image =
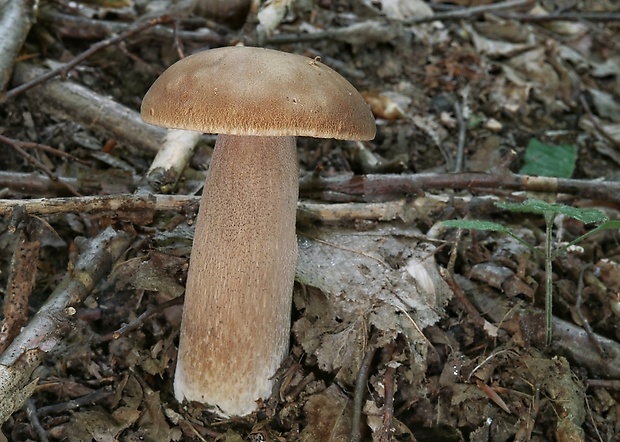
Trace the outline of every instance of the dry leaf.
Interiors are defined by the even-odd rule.
[[[177,297],[184,293],[184,287],[179,283],[179,279],[175,272],[186,264],[186,258],[163,254],[154,250],[149,253],[149,258],[142,257],[130,259],[118,265],[113,271],[108,279],[115,284],[117,288],[128,286],[139,289],[155,291],[164,293],[172,297]]]
[[[293,0],[267,0],[259,11],[257,15],[259,23],[266,35],[270,35],[280,24],[284,18]]]
[[[388,18],[394,20],[405,20],[415,18],[421,18],[433,16],[433,11],[428,4],[421,0],[381,0],[378,2],[371,2],[375,5],[379,4],[381,12]]]
[[[317,441],[326,442],[345,442],[349,441],[351,426],[351,409],[348,398],[343,394],[335,384],[332,385],[320,393],[314,395],[309,398],[304,407],[304,412],[306,417],[307,423],[302,432],[300,438],[300,442],[313,442]]]
[[[366,351],[367,328],[371,325],[380,332],[380,338],[376,344],[378,348],[399,334],[403,334],[409,345],[412,368],[423,372],[427,342],[420,331],[437,321],[443,305],[450,297],[451,293],[437,270],[432,247],[410,239],[393,237],[386,232],[375,231],[365,234],[359,232],[322,228],[321,240],[300,236],[299,242],[300,254],[297,270],[297,280],[321,291],[307,290],[305,296],[297,294],[295,300],[296,307],[305,311],[304,316],[294,324],[294,332],[305,351],[316,356],[322,370],[337,371],[338,380],[350,385],[354,383],[362,356]]]

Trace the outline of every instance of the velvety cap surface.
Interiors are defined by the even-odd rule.
[[[268,49],[248,47],[226,47],[206,51],[184,58],[170,67],[158,78],[144,97],[141,112],[144,121],[158,126],[212,133],[271,136],[304,136],[356,140],[374,139],[376,129],[374,117],[365,101],[353,86],[339,74],[322,63],[306,57]]]

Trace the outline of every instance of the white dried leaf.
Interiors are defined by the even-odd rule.
[[[270,35],[280,24],[286,15],[287,12],[292,3],[292,0],[267,0],[259,11],[257,15],[258,20],[266,35]]]
[[[436,146],[442,146],[443,142],[447,139],[449,134],[445,127],[443,127],[436,116],[430,115],[414,115],[412,118],[414,125],[428,135],[434,142]]]
[[[405,20],[415,18],[424,18],[433,16],[433,10],[423,0],[381,0],[381,9],[388,18],[396,20]]]
[[[620,122],[620,103],[613,95],[598,89],[589,89],[589,92],[592,98],[595,107],[599,116],[610,119],[615,122]]]
[[[431,246],[406,237],[394,237],[388,232],[375,231],[366,233],[340,230],[332,232],[322,227],[320,241],[300,236],[297,279],[307,286],[318,288],[322,294],[294,300],[297,306],[307,313],[294,325],[294,331],[305,351],[316,356],[322,369],[338,371],[338,378],[346,384],[353,383],[367,345],[366,338],[369,325],[380,331],[381,336],[374,345],[379,347],[392,340],[399,334],[404,336],[409,345],[412,369],[424,372],[427,341],[420,331],[437,322],[444,304],[451,296],[451,292],[439,274]]]
[[[478,33],[471,25],[465,25],[465,29],[469,32],[472,38],[472,41],[477,52],[481,54],[485,54],[491,57],[511,57],[533,47],[530,43],[516,43],[507,41],[488,38]]]
[[[401,31],[398,27],[375,20],[369,20],[362,22],[353,24],[337,30],[334,35],[335,39],[348,43],[355,46],[367,44],[373,42],[389,42],[393,41],[401,35]]]

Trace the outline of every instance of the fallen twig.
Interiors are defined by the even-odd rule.
[[[10,145],[15,145],[25,149],[34,149],[42,151],[77,162],[88,165],[88,162],[76,157],[70,153],[59,150],[52,147],[44,144],[17,140],[7,137],[3,135],[0,135],[0,141]]]
[[[592,344],[603,358],[605,357],[605,353],[597,340],[588,320],[583,314],[581,307],[583,299],[584,279],[584,275],[586,271],[588,271],[592,264],[588,262],[580,271],[578,280],[577,293],[577,298],[575,302],[575,309],[580,320],[582,326],[590,338]]]
[[[67,188],[67,184],[84,194],[96,194],[101,192],[101,183],[72,177],[67,177],[59,176],[56,182],[46,175],[35,172],[30,172],[26,173],[20,172],[0,171],[0,188],[7,190],[11,190],[20,194],[43,196],[64,196],[69,195]],[[132,188],[137,184],[139,177],[135,176],[129,176],[127,185]]]
[[[55,79],[42,83],[38,83],[36,90],[31,91],[33,100],[49,113],[61,118],[65,118],[87,128],[91,128],[98,131],[102,130],[116,138],[125,145],[153,154],[157,152],[166,133],[166,129],[147,124],[142,121],[138,112],[118,103],[112,99],[96,93],[86,87],[74,82]],[[13,80],[15,84],[32,85],[32,81],[46,77],[46,70],[24,63],[19,63],[15,68]]]
[[[390,351],[389,352],[390,361],[388,363],[384,375],[384,393],[383,416],[382,422],[383,426],[379,441],[381,442],[391,442],[393,439],[394,429],[393,425],[394,409],[394,397],[397,387],[395,381],[396,370],[398,363],[393,360],[395,343],[393,342],[385,348]]]
[[[140,194],[149,193],[168,193],[173,190],[190,160],[201,136],[200,132],[170,129],[167,133],[159,150],[144,178],[141,181],[136,193]]]
[[[501,3],[465,8],[444,12],[440,12],[430,16],[413,18],[401,21],[394,21],[390,23],[377,20],[370,20],[335,29],[308,33],[304,32],[273,35],[265,39],[265,44],[275,45],[326,40],[334,40],[343,41],[353,44],[363,44],[373,42],[383,42],[392,41],[402,32],[397,25],[411,25],[446,20],[473,19],[485,13],[490,13],[525,6],[529,4],[532,0],[510,0]]]
[[[459,173],[463,171],[465,153],[465,145],[467,126],[467,122],[465,118],[460,104],[455,100],[453,106],[455,115],[457,119],[458,125],[458,140],[457,149],[454,172]]]
[[[92,45],[91,47],[60,67],[46,72],[35,78],[10,90],[0,97],[0,104],[44,82],[57,76],[66,76],[69,71],[95,53],[105,48],[118,43],[155,25],[171,21],[170,16],[164,15],[144,22],[140,22],[131,26],[121,34],[115,35],[97,43]]]
[[[55,30],[60,36],[89,40],[102,39],[114,34],[119,34],[127,31],[132,25],[128,23],[119,21],[93,19],[75,15],[64,14],[53,10],[45,10],[40,16],[41,21],[45,23],[51,28]],[[194,31],[178,30],[176,36],[184,41],[189,41],[199,43],[208,43],[214,46],[222,46],[227,44],[226,40],[215,30],[203,27]],[[160,39],[171,40],[175,38],[175,32],[172,28],[159,24],[146,29],[139,35],[149,37],[155,37]],[[169,13],[172,17],[173,12]]]
[[[58,182],[58,176],[50,169],[44,164],[33,156],[31,155],[23,149],[19,142],[15,142],[6,137],[0,136],[0,141],[5,143],[9,145],[21,156],[34,166],[39,169],[43,171],[48,177],[54,181]],[[61,186],[65,186],[67,190],[75,196],[83,196],[71,186],[65,182],[59,182]]]
[[[620,379],[620,343],[595,334],[595,338],[604,351],[606,358],[601,357],[600,353],[592,345],[591,338],[583,328],[558,318],[553,317],[553,341],[551,349],[552,353],[564,356],[577,366],[584,367],[591,375],[611,379]],[[474,283],[466,278],[457,276],[459,284],[476,307],[497,324],[509,325],[512,320],[517,318],[521,324],[535,317],[543,317],[543,312],[525,303],[519,302],[515,305],[515,300],[509,298],[490,289]],[[544,332],[539,335],[540,341],[531,343],[544,345]]]
[[[44,417],[53,414],[57,414],[76,409],[84,405],[88,405],[93,404],[114,394],[114,392],[111,386],[107,386],[81,397],[64,402],[37,408],[37,415],[40,417]]]
[[[49,439],[45,430],[41,424],[39,419],[34,401],[31,399],[27,400],[26,412],[31,425],[35,431],[38,437],[39,442],[48,442]]]
[[[387,174],[352,176],[340,176],[325,178],[308,175],[300,180],[300,194],[306,197],[320,198],[322,193],[338,193],[350,196],[363,196],[366,201],[378,197],[387,198],[391,195],[417,194],[424,190],[439,189],[467,189],[473,191],[503,192],[508,191],[532,191],[556,194],[561,193],[573,195],[586,199],[600,200],[616,206],[620,205],[620,183],[608,181],[567,179],[548,177],[538,177],[508,173],[500,174],[470,173],[450,174],[421,173],[419,174],[403,174],[397,175]]]
[[[609,22],[620,21],[620,13],[604,12],[573,12],[551,13],[543,15],[509,12],[501,12],[496,14],[501,18],[526,22],[540,22],[563,21],[579,21],[602,22]]]
[[[4,351],[21,330],[28,320],[28,309],[29,301],[35,281],[37,266],[39,259],[40,241],[36,238],[37,234],[32,235],[28,226],[20,225],[18,233],[19,237],[11,260],[10,271],[7,287],[7,291],[4,297],[3,306],[4,320],[0,329],[0,353]]]
[[[108,338],[114,339],[118,339],[141,327],[146,320],[163,312],[170,307],[179,305],[183,305],[184,299],[184,294],[178,297],[154,306],[146,310],[135,319],[129,323],[125,324],[120,328],[111,334]],[[107,340],[107,338],[102,340]]]
[[[466,189],[480,192],[531,191],[569,194],[584,199],[595,200],[599,205],[620,206],[620,182],[562,179],[547,177],[534,177],[519,175],[493,175],[470,173],[456,174],[369,175],[322,178],[317,177],[303,178],[300,182],[300,194],[305,198],[324,196],[323,200],[329,201],[334,198],[329,192],[336,192],[341,195],[338,201],[368,200],[372,202],[360,203],[352,202],[336,204],[300,201],[298,205],[298,220],[303,221],[350,221],[358,219],[385,221],[420,216],[420,205],[402,198],[409,194],[419,194],[422,190],[445,189]],[[10,216],[16,207],[21,207],[28,214],[46,215],[77,212],[130,212],[143,210],[160,211],[172,210],[181,211],[199,202],[199,197],[184,195],[149,195],[121,194],[119,195],[89,196],[77,198],[6,199],[0,199],[0,216]],[[0,186],[18,183],[20,188],[27,185],[34,193],[39,187],[52,186],[50,182],[30,174],[0,173]],[[463,201],[457,197],[453,201],[454,206],[466,204],[479,205],[484,203],[483,198],[490,205],[488,198],[464,197]],[[378,196],[387,201],[372,203]],[[431,207],[437,208],[440,200]],[[77,180],[67,179],[72,184]]]
[[[19,409],[34,391],[37,381],[31,379],[31,374],[42,362],[46,353],[52,352],[58,343],[71,328],[69,319],[72,313],[70,307],[79,303],[94,289],[99,280],[107,274],[112,265],[122,254],[132,241],[132,235],[109,228],[96,237],[88,241],[75,262],[62,281],[54,290],[47,301],[28,324],[0,357],[0,422],[5,422],[13,412]]]
[[[462,8],[444,12],[440,12],[428,17],[417,17],[404,21],[405,24],[416,24],[437,21],[471,19],[475,18],[483,14],[490,13],[497,13],[501,11],[523,7],[534,3],[530,0],[510,0],[491,4],[485,4],[477,6]]]
[[[0,27],[2,34],[2,38],[0,38],[0,92],[5,90],[9,82],[13,66],[16,58],[34,22],[38,7],[38,1],[30,0],[26,1],[22,0],[9,0],[3,2],[0,6]]]
[[[568,179],[520,175],[508,173],[502,174],[491,174],[479,173],[443,174],[439,173],[342,175],[327,178],[319,177],[311,174],[300,178],[300,197],[327,201],[350,202],[396,199],[406,196],[420,194],[424,191],[443,189],[466,189],[473,192],[504,193],[508,191],[532,191],[544,193],[573,195],[583,199],[596,200],[605,205],[620,206],[620,182],[609,181]],[[0,171],[0,186],[31,194],[50,195],[66,194],[64,187],[44,176],[37,174]],[[58,177],[59,181],[74,185],[81,193],[97,193],[101,188],[100,183],[68,177]],[[5,199],[0,206],[0,215],[6,214],[6,207],[22,204],[28,206],[27,200],[14,204]],[[128,185],[134,186],[139,183],[140,177],[135,176],[128,179]],[[119,195],[128,203],[132,196]],[[186,198],[180,196],[170,198]]]
[[[353,407],[353,411],[350,442],[359,442],[362,436],[361,429],[361,420],[363,404],[370,370],[370,368],[376,349],[374,346],[372,348],[368,349],[361,363],[356,380]]]
[[[198,197],[179,195],[141,195],[132,194],[128,195],[90,196],[78,198],[45,198],[26,200],[0,200],[0,216],[10,216],[17,207],[21,208],[28,214],[47,215],[63,213],[113,212],[151,211],[158,210],[162,211],[171,210],[181,212],[189,204],[198,203]]]

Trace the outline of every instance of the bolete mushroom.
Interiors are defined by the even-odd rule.
[[[270,396],[276,371],[288,352],[292,295],[297,252],[295,225],[298,190],[298,169],[295,136],[361,140],[373,139],[375,132],[375,122],[369,108],[355,88],[339,74],[315,59],[262,48],[228,47],[208,50],[182,59],[166,70],[154,83],[144,98],[141,110],[143,121],[160,126],[219,134],[215,146],[201,201],[190,260],[174,385],[175,395],[179,401],[185,399],[217,406],[223,415],[246,415],[257,409],[257,400]]]

